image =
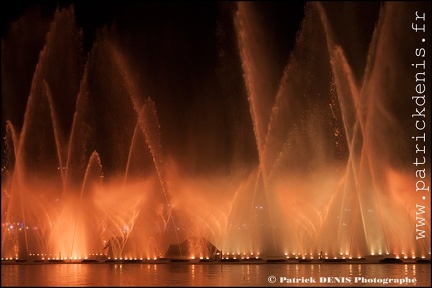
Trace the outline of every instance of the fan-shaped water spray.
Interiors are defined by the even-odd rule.
[[[228,108],[214,119],[210,115],[216,113],[218,98],[197,83],[196,94],[182,121],[202,130],[183,130],[175,117],[162,109],[172,95],[164,95],[165,89],[146,89],[146,72],[159,67],[139,67],[132,52],[121,41],[115,28],[100,30],[87,56],[82,51],[82,33],[75,22],[73,8],[56,11],[34,73],[21,128],[7,119],[5,126],[2,178],[2,257],[82,259],[95,257],[130,258],[148,258],[163,257],[169,246],[176,256],[215,257],[209,253],[250,256],[317,257],[322,252],[328,257],[360,257],[371,254],[412,254],[426,256],[430,253],[430,205],[424,204],[424,239],[416,240],[416,174],[411,159],[411,127],[402,122],[412,114],[400,108],[408,101],[400,101],[413,74],[403,64],[413,60],[405,52],[413,47],[391,49],[398,37],[413,37],[398,24],[402,18],[406,23],[415,11],[405,3],[385,3],[381,8],[363,67],[350,58],[355,51],[343,44],[342,38],[354,35],[350,27],[342,28],[336,24],[332,3],[306,3],[304,16],[292,51],[287,51],[283,72],[267,46],[269,38],[257,3],[239,2],[235,7],[230,27],[218,26],[217,36],[229,40],[223,29],[231,30],[233,37],[229,47],[219,47],[219,60],[229,54],[234,60],[219,63],[227,71],[239,72],[236,85],[245,93],[234,93],[222,101]],[[224,128],[229,135],[234,131],[243,131],[242,137],[252,140],[236,139],[214,141]],[[189,150],[181,151],[176,143],[207,143],[205,149],[195,151],[192,144]],[[220,146],[226,148],[225,159],[216,152],[203,156],[202,151],[219,151]],[[256,152],[256,159],[245,159],[242,149]],[[14,49],[12,44],[2,49],[2,58]],[[162,78],[162,85],[175,85],[179,83]],[[422,181],[429,187],[431,178],[428,174]],[[175,142],[175,135],[180,135],[187,140]],[[250,143],[242,148],[240,143]]]

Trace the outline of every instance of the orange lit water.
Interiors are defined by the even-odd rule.
[[[431,281],[431,264],[264,264],[260,265],[254,264],[187,264],[177,263],[175,264],[52,264],[30,265],[2,265],[1,286],[118,286],[330,286],[334,287],[355,286],[385,286],[389,287],[408,286],[430,287]],[[415,284],[402,284],[354,283],[356,277],[363,277],[372,281],[383,281],[387,279],[402,279],[407,278],[416,280]],[[281,277],[300,279],[298,284],[280,283]],[[329,277],[336,277],[346,283],[327,283]],[[269,283],[269,276],[276,276],[276,284]],[[302,279],[312,279],[317,283],[301,283]],[[348,278],[352,283],[346,282]]]

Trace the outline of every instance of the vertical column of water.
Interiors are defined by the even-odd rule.
[[[252,121],[253,125],[259,160],[259,165],[250,212],[250,216],[249,223],[257,222],[257,219],[251,219],[256,207],[261,209],[263,205],[259,201],[263,196],[266,201],[264,207],[270,219],[273,247],[271,254],[276,252],[276,238],[268,194],[268,178],[272,164],[268,159],[267,142],[269,135],[269,126],[271,122],[271,116],[274,96],[270,83],[274,83],[270,71],[274,70],[269,64],[265,48],[262,44],[265,38],[262,25],[254,15],[255,11],[250,3],[238,3],[238,8],[235,20],[239,51],[241,57],[242,65]],[[256,231],[259,233],[267,234],[263,231]],[[248,236],[254,238],[253,234]]]
[[[177,241],[179,244],[179,239],[175,220],[172,214],[172,209],[166,185],[166,178],[164,170],[163,152],[161,144],[160,126],[156,111],[155,103],[150,98],[146,98],[143,104],[140,103],[139,96],[140,94],[131,76],[127,67],[126,61],[121,53],[115,45],[111,45],[111,52],[114,59],[118,66],[131,101],[136,113],[137,113],[138,125],[145,138],[146,143],[152,157],[154,166],[159,180],[164,198],[168,209],[166,223],[172,221]]]
[[[344,254],[347,249],[351,256],[351,242],[352,236],[356,227],[350,227],[350,231],[342,232],[342,222],[349,222],[353,225],[355,213],[353,213],[352,219],[344,219],[345,215],[345,209],[355,209],[353,195],[356,195],[358,201],[359,194],[358,185],[358,168],[359,156],[361,149],[362,138],[360,117],[361,109],[358,102],[358,91],[354,77],[348,63],[345,58],[335,59],[335,55],[341,56],[343,53],[341,47],[335,48],[328,22],[324,9],[319,3],[315,6],[318,10],[325,29],[328,50],[331,58],[330,60],[336,84],[336,91],[341,109],[342,115],[349,154],[349,158],[344,177],[345,179],[343,186],[343,198],[339,216],[341,220],[338,224],[337,242]],[[362,209],[360,202],[360,214]]]
[[[388,3],[382,6],[379,17],[367,55],[367,61],[360,82],[356,79],[345,55],[343,48],[335,45],[331,24],[327,18],[325,10],[319,2],[320,16],[326,30],[328,50],[331,56],[331,61],[340,105],[342,110],[345,129],[350,154],[348,159],[347,174],[353,181],[352,185],[346,182],[344,194],[348,195],[354,188],[359,206],[363,233],[367,244],[367,250],[362,253],[381,254],[388,253],[398,247],[406,246],[405,235],[410,229],[407,222],[410,217],[406,211],[406,203],[411,202],[407,194],[402,196],[403,190],[394,191],[388,172],[394,169],[393,165],[406,157],[405,153],[399,154],[390,151],[398,151],[400,146],[405,146],[405,123],[397,123],[406,115],[401,115],[394,103],[401,103],[406,89],[405,80],[409,78],[406,65],[409,60],[409,49],[415,50],[411,44],[395,49],[394,45],[404,37],[409,38],[402,23],[410,23],[409,13],[404,4]],[[389,196],[406,197],[404,205]],[[352,227],[354,233],[360,227]],[[392,67],[389,71],[386,67]]]
[[[331,112],[326,103],[331,86],[328,53],[321,51],[325,39],[321,26],[317,26],[315,12],[311,5],[307,6],[305,17],[295,41],[294,50],[286,52],[288,59],[280,79],[276,77],[275,67],[269,64],[273,60],[266,53],[262,33],[263,27],[255,18],[251,4],[240,3],[236,16],[236,26],[239,46],[255,135],[260,165],[257,180],[257,187],[262,184],[263,195],[267,201],[269,218],[272,231],[273,249],[272,253],[286,253],[288,249],[295,253],[313,253],[322,223],[320,216],[323,204],[334,195],[331,186],[319,191],[313,186],[322,184],[309,181],[315,175],[327,165],[333,165],[334,159],[329,159],[335,145],[333,139],[338,136],[327,137],[330,129],[337,129],[326,121],[331,117]],[[332,179],[333,175],[327,175]]]
[[[2,205],[2,223],[7,224],[2,227],[2,241],[1,252],[2,258],[7,258],[16,257],[13,252],[14,243],[8,239],[10,230],[10,223],[15,223],[15,217],[19,216],[14,213],[19,213],[20,207],[16,207],[17,203],[21,200],[16,198],[19,196],[13,189],[13,181],[16,168],[16,161],[17,149],[19,146],[19,139],[14,127],[8,119],[6,122],[6,132],[3,153],[5,153],[2,165]]]
[[[265,208],[270,218],[270,227],[272,235],[273,248],[273,252],[276,252],[276,239],[274,233],[274,227],[270,210],[270,204],[268,200],[267,181],[267,167],[265,167],[264,151],[266,134],[274,96],[273,98],[271,87],[272,79],[270,77],[271,68],[267,62],[265,50],[259,43],[263,41],[261,27],[254,22],[258,19],[253,18],[253,9],[250,3],[239,2],[237,11],[235,17],[235,21],[239,50],[241,58],[250,110],[253,125],[259,160],[259,167],[253,195],[252,205],[250,209],[251,217],[253,213],[255,205],[258,205],[257,198],[263,195],[266,200]],[[253,227],[250,217],[250,227]],[[258,233],[265,233],[263,230]]]
[[[360,200],[359,167],[364,136],[363,131],[363,109],[359,100],[359,93],[355,79],[350,67],[345,58],[341,47],[336,47],[332,38],[332,33],[323,7],[319,4],[316,5],[325,29],[328,50],[330,55],[333,73],[335,80],[339,104],[341,108],[342,115],[349,154],[348,164],[346,168],[345,181],[343,190],[343,201],[340,212],[341,220],[344,216],[344,210],[354,208],[353,201],[359,201],[360,214],[363,218],[364,204]],[[343,249],[348,249],[351,256],[351,242],[352,236],[359,227],[351,227],[350,235],[343,234],[341,223],[339,223],[338,234],[338,242]],[[362,230],[365,231],[364,218],[362,221]],[[353,213],[352,225],[353,226],[355,213]],[[345,247],[345,243],[350,243],[349,247]],[[353,200],[354,191],[357,199]]]
[[[97,152],[95,150],[91,156],[88,163],[85,173],[83,182],[80,193],[79,198],[76,205],[76,210],[75,221],[73,229],[72,240],[71,245],[70,256],[73,257],[82,256],[76,253],[83,253],[83,251],[87,252],[87,253],[95,251],[87,251],[88,247],[92,247],[97,243],[97,239],[92,239],[88,234],[95,231],[93,229],[98,227],[85,227],[90,223],[96,220],[89,217],[91,215],[84,215],[85,219],[81,221],[80,217],[85,207],[87,207],[86,202],[89,200],[84,196],[88,196],[89,192],[88,189],[94,189],[94,181],[102,182],[103,178],[102,167],[101,161]],[[80,232],[85,235],[80,235],[80,243],[78,243],[78,249],[75,247],[77,238],[77,229],[80,228]],[[94,241],[95,243],[86,243],[87,240]]]
[[[375,200],[377,213],[381,221],[383,240],[371,233],[372,253],[386,253],[393,252],[396,248],[404,253],[427,254],[427,248],[406,235],[415,235],[414,223],[417,216],[413,211],[417,201],[415,193],[411,193],[409,188],[396,188],[395,183],[405,183],[406,187],[414,186],[414,181],[404,177],[405,171],[412,175],[416,174],[415,168],[413,164],[415,159],[410,152],[416,150],[416,144],[410,140],[410,135],[415,131],[413,115],[415,110],[409,111],[407,107],[413,107],[413,98],[409,97],[414,93],[418,84],[425,81],[420,70],[411,70],[414,62],[422,62],[416,54],[421,37],[405,27],[410,26],[417,11],[427,11],[427,6],[420,2],[414,5],[404,2],[388,2],[383,6],[368,56],[368,61],[360,91],[367,107],[367,114],[364,120],[365,134],[365,145],[362,157],[363,164],[362,169],[369,170],[373,194],[370,198]],[[393,171],[398,171],[399,176],[390,176]],[[426,120],[430,115],[425,115]]]
[[[25,112],[22,130],[21,130],[19,146],[16,151],[16,163],[13,175],[11,190],[13,194],[18,194],[14,200],[20,203],[21,218],[25,227],[30,226],[41,226],[46,224],[44,223],[35,223],[26,216],[30,214],[43,212],[41,211],[33,211],[39,205],[29,205],[26,200],[29,196],[34,198],[36,201],[38,195],[27,195],[28,191],[27,184],[29,178],[34,171],[28,171],[28,164],[33,161],[33,155],[29,155],[28,151],[29,140],[37,128],[34,124],[46,125],[48,124],[39,118],[39,111],[38,103],[39,101],[49,106],[45,108],[51,109],[44,96],[46,93],[42,78],[43,76],[44,54],[45,56],[44,49],[41,53],[40,61],[37,66],[33,79],[30,93]],[[29,242],[27,229],[24,229],[24,238],[26,249],[25,254],[29,253]],[[42,133],[48,131],[47,127],[41,128]],[[42,145],[45,143],[36,142],[34,145]],[[36,247],[37,250],[47,248],[45,247]],[[38,238],[44,236],[34,235]],[[47,230],[41,233],[49,233]],[[35,148],[38,150],[39,146]],[[39,229],[43,231],[42,227]],[[43,157],[44,155],[38,155]]]
[[[166,187],[164,171],[163,164],[164,166],[160,134],[160,127],[156,112],[155,103],[149,98],[147,98],[144,104],[138,119],[138,123],[141,129],[144,134],[147,146],[151,153],[158,177],[166,203],[168,207],[168,213],[164,228],[166,228],[166,223],[172,221],[174,228],[177,243],[179,243],[179,239],[176,225],[175,220],[172,214],[172,209]],[[182,252],[179,245],[180,253],[182,256]]]
[[[26,81],[35,74],[34,67],[39,51],[45,42],[44,37],[49,27],[48,23],[41,20],[36,13],[29,12],[9,26],[7,37],[2,38],[2,50],[1,54],[2,60],[2,102],[6,108],[3,115],[10,118],[6,120],[6,132],[4,148],[8,150],[2,159],[6,162],[2,168],[2,223],[9,223],[9,225],[2,225],[2,257],[17,257],[24,258],[28,257],[29,247],[33,247],[33,251],[38,249],[30,244],[29,233],[26,228],[31,226],[33,220],[23,213],[29,208],[23,201],[27,198],[23,190],[24,184],[21,180],[25,181],[23,157],[18,155],[21,145],[19,141],[23,128],[20,123],[24,120],[17,113],[23,108],[28,111],[28,107],[19,107],[20,103],[24,104],[25,98],[29,95],[30,83]],[[19,121],[16,116],[20,117]]]
[[[14,198],[19,204],[22,215],[17,218],[22,220],[24,239],[18,239],[19,243],[25,241],[25,248],[19,253],[23,256],[31,252],[46,253],[49,248],[49,239],[52,232],[51,229],[61,208],[58,202],[60,195],[52,191],[60,191],[64,177],[62,169],[64,156],[63,152],[64,146],[62,129],[66,127],[61,124],[56,116],[56,107],[59,102],[54,95],[58,95],[59,89],[67,89],[62,94],[65,98],[66,103],[75,97],[68,98],[69,94],[75,93],[73,79],[80,77],[74,68],[80,64],[74,61],[77,57],[75,48],[80,45],[74,42],[78,33],[74,26],[73,17],[73,12],[69,10],[56,12],[45,40],[45,45],[39,55],[38,62],[35,68],[28,98],[20,135],[20,143],[15,152],[16,164],[11,189]],[[58,51],[67,55],[66,57],[58,57]],[[72,61],[62,66],[64,58]],[[59,45],[67,45],[67,49],[59,49]],[[62,74],[72,75],[69,77],[58,77]],[[72,44],[67,41],[67,37],[72,37]],[[64,34],[68,36],[64,39]]]

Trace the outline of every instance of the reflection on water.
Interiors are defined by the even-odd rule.
[[[63,264],[19,265],[2,265],[2,270],[1,286],[181,286],[315,286],[379,286],[385,279],[415,279],[415,284],[381,284],[381,286],[430,286],[431,264],[306,264],[267,264],[261,265],[251,264],[247,265],[239,264],[225,265],[217,264],[180,264]],[[270,276],[275,276],[276,283],[269,283]],[[366,280],[355,283],[361,277]]]

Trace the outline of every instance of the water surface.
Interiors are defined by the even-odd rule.
[[[2,275],[1,286],[341,286],[385,286],[389,287],[408,286],[430,287],[431,264],[259,264],[198,264],[172,263],[170,264],[50,264],[18,265],[2,265]],[[391,279],[415,279],[416,283],[392,284],[355,282],[356,277],[363,277],[369,281],[381,282]],[[272,280],[271,276],[275,276],[276,283],[268,283]],[[296,281],[299,283],[293,283],[289,281]]]

